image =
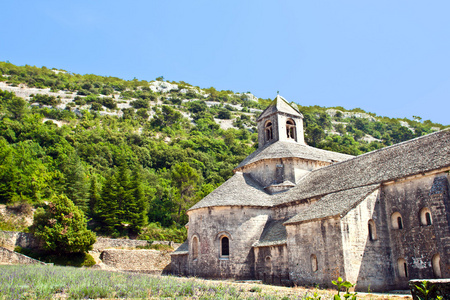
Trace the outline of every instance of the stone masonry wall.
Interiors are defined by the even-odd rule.
[[[47,264],[29,257],[2,247],[0,247],[0,264],[45,264],[43,265]]]
[[[331,282],[340,276],[345,277],[342,241],[339,218],[324,219],[286,226],[287,233],[288,237],[287,242],[290,280],[294,283],[300,285],[313,285],[320,284],[321,287],[327,287],[331,286]],[[313,271],[312,264],[312,260],[313,254],[317,259],[317,271]]]
[[[395,276],[394,281],[396,288],[403,289],[408,288],[408,279],[413,278],[436,278],[432,265],[433,255],[440,255],[440,269],[443,277],[450,277],[450,258],[448,254],[450,250],[450,209],[447,174],[439,174],[432,176],[424,176],[388,185],[383,188],[382,199],[386,204],[386,215],[388,219],[391,240],[393,272]],[[432,225],[421,224],[420,211],[424,208],[428,208],[431,212]],[[391,220],[390,216],[397,212],[401,214],[403,225],[401,229],[395,228],[394,223],[398,220]],[[405,259],[407,266],[407,276],[402,276],[402,267],[398,263],[398,259]]]
[[[255,254],[255,273],[256,279],[261,280],[266,283],[283,285],[281,284],[288,284],[289,280],[289,269],[288,260],[287,245],[280,245],[276,246],[262,247],[254,248]]]
[[[260,161],[258,161],[242,168],[242,172],[251,174],[254,179],[257,180],[260,185],[264,187],[274,183],[279,183],[288,180],[294,183],[296,183],[309,172],[320,168],[329,164],[330,163],[315,161],[305,160],[297,158],[279,158],[277,159],[267,159]],[[282,177],[277,176],[277,165],[283,165]]]
[[[355,289],[359,291],[366,291],[370,288],[373,291],[382,291],[391,290],[392,274],[393,272],[391,263],[390,248],[390,242],[384,208],[384,204],[380,202],[379,194],[380,190],[376,190],[353,209],[348,212],[341,220],[341,227],[344,255],[345,279],[356,284]],[[372,229],[372,241],[369,237],[369,220],[372,220],[375,225]]]
[[[1,246],[13,249],[15,246],[19,246],[23,248],[30,248],[32,249],[39,248],[40,244],[39,240],[36,239],[32,234],[28,233],[20,232],[4,231],[0,231],[0,246]]]
[[[113,249],[107,249],[102,252],[101,257],[103,263],[108,266],[127,271],[136,271],[157,274],[166,273],[170,271],[170,262],[171,260],[169,251],[147,250],[135,250]]]
[[[198,258],[193,258],[192,249],[189,250],[188,263],[189,274],[193,276],[197,276],[213,278],[232,278],[247,279],[254,278],[254,255],[252,246],[259,238],[271,212],[269,209],[244,207],[216,207],[199,209],[189,212],[189,228],[188,232],[189,248],[193,247],[191,242],[194,236],[198,237],[199,245]],[[229,257],[220,257],[220,241],[223,234],[229,238]]]
[[[134,248],[138,246],[147,246],[152,244],[145,240],[120,239],[116,239],[104,238],[97,237],[97,241],[96,242],[93,246],[93,250],[96,250],[101,251],[108,248]]]

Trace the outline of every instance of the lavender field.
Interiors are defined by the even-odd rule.
[[[210,282],[207,283],[197,279],[182,279],[175,277],[157,276],[103,271],[99,270],[80,269],[71,267],[45,266],[39,265],[1,265],[0,270],[0,299],[82,299],[119,298],[146,299],[150,298],[201,299],[281,299],[275,295],[261,293],[261,288],[245,289],[227,284]],[[284,299],[303,299],[299,294],[298,297],[289,297]]]
[[[147,299],[284,299],[321,300],[332,299],[336,292],[332,290],[314,290],[303,288],[287,288],[256,284],[241,284],[230,282],[211,281],[194,278],[183,278],[168,276],[152,276],[144,274],[136,274],[69,267],[37,265],[0,265],[0,299]],[[370,295],[358,295],[358,299],[399,299],[402,298]],[[317,296],[312,296],[315,291]]]

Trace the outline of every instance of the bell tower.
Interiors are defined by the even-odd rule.
[[[284,98],[278,95],[272,102],[261,114],[257,119],[258,137],[259,149],[269,144],[279,141],[291,142],[305,145],[303,126],[303,115],[295,108],[290,105]]]

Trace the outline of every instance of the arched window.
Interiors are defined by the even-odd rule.
[[[401,214],[398,212],[396,212],[391,215],[391,223],[393,228],[396,229],[403,229],[403,223]]]
[[[223,258],[228,258],[229,256],[229,238],[226,236],[222,236],[220,239],[220,257]]]
[[[440,266],[440,256],[439,254],[435,254],[432,258],[432,262],[433,272],[436,278],[441,278],[442,276]]]
[[[318,269],[318,263],[316,255],[312,254],[310,258],[311,262],[311,268],[312,272],[316,272]]]
[[[292,119],[288,119],[286,123],[286,128],[287,138],[294,139],[295,139],[295,123]]]
[[[267,142],[273,139],[273,133],[272,122],[268,121],[267,121],[265,125],[265,135],[266,139],[264,140]]]
[[[399,276],[403,278],[407,278],[408,277],[408,273],[407,264],[405,260],[406,259],[401,258],[397,260],[398,266]]]
[[[372,219],[368,221],[368,225],[369,239],[371,241],[373,241],[377,239],[377,236],[375,223]]]
[[[195,260],[198,258],[198,247],[199,249],[198,244],[199,244],[197,236],[194,236],[192,239],[192,259]]]
[[[420,212],[420,219],[421,225],[425,226],[432,225],[431,210],[430,212],[429,208],[425,207],[426,208],[422,208]]]

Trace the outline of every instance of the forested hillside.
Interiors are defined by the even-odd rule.
[[[186,210],[230,177],[235,166],[257,148],[256,117],[270,103],[270,99],[258,99],[251,94],[196,87],[184,82],[167,82],[161,77],[151,82],[136,79],[128,81],[113,77],[74,74],[61,70],[16,65],[0,61],[0,203],[11,205],[24,202],[40,207],[50,196],[64,194],[83,210],[90,221],[90,227],[102,234],[113,236],[127,236],[145,238],[149,229],[157,227],[157,222],[164,227],[171,227],[175,232],[187,222]],[[412,120],[380,117],[359,109],[347,110],[341,107],[327,108],[316,106],[310,107],[298,105],[304,117],[307,144],[316,147],[356,155],[420,136],[446,127],[416,117]]]

